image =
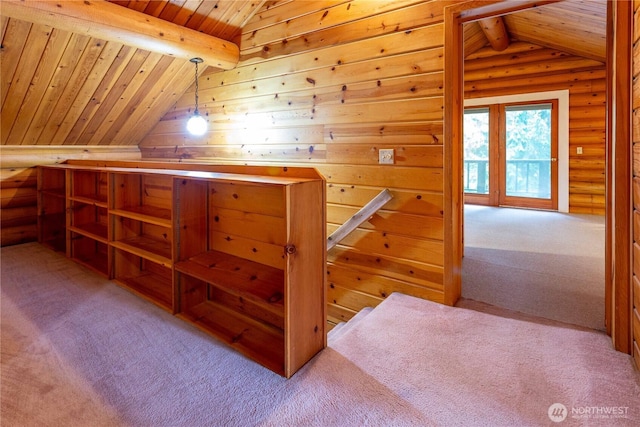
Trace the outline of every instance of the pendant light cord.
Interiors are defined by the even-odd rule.
[[[193,61],[195,64],[195,109],[194,114],[199,114],[198,105],[199,98],[198,97],[199,84],[198,83],[198,65],[199,61]]]

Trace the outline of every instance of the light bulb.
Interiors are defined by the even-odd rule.
[[[187,130],[193,135],[199,136],[204,134],[207,130],[208,125],[205,119],[197,113],[190,117],[187,123]]]

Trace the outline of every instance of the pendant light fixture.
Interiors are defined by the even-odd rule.
[[[198,108],[198,64],[202,63],[203,59],[196,57],[189,60],[195,64],[195,108],[194,113],[189,119],[187,123],[187,129],[190,134],[198,136],[202,135],[206,132],[208,127],[207,122],[200,114]]]

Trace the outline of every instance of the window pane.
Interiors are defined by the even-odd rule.
[[[469,109],[464,111],[464,137],[463,141],[464,147],[464,192],[475,194],[489,194],[489,109],[483,108],[481,109]]]
[[[506,196],[513,196],[546,199],[551,199],[551,104],[538,104],[525,106],[506,107]]]

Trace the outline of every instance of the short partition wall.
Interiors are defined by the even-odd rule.
[[[196,171],[167,169],[144,168],[144,163],[104,166],[76,161],[71,164],[39,167],[38,217],[39,241],[115,281],[120,285],[223,341],[264,366],[288,378],[326,345],[325,282],[326,251],[325,210],[325,181],[316,171],[305,168],[282,168],[279,173],[271,168],[263,175],[264,169],[223,166],[220,170]]]

